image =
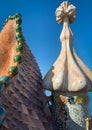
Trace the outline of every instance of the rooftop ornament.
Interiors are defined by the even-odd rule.
[[[52,91],[52,106],[54,118],[53,121],[53,126],[55,130],[57,129],[60,130],[62,129],[67,130],[74,130],[76,129],[81,130],[85,130],[86,128],[86,124],[85,120],[89,115],[89,102],[88,91],[92,91],[92,73],[90,69],[83,63],[77,55],[73,47],[73,42],[72,44],[73,38],[73,34],[69,26],[69,24],[73,23],[76,17],[76,7],[68,2],[69,1],[64,1],[56,10],[56,20],[59,24],[63,24],[63,28],[60,36],[60,40],[62,44],[62,49],[59,56],[53,65],[44,78],[43,83],[44,89],[46,89]]]
[[[75,20],[76,16],[76,7],[71,4],[67,1],[64,1],[56,10],[56,20],[59,24],[63,24],[63,28],[60,36],[60,40],[62,44],[62,49],[59,56],[56,61],[52,67],[46,75],[44,79],[44,80],[43,84],[46,89],[53,90],[68,92],[88,91],[92,91],[92,73],[89,69],[80,59],[77,55],[73,47],[72,40],[73,42],[73,34],[69,26],[69,23],[71,23]]]
[[[59,24],[63,24],[64,22],[65,17],[68,17],[69,21],[69,23],[75,22],[74,21],[76,17],[76,7],[71,4],[68,2],[65,3],[64,1],[56,10],[56,20],[58,23]]]
[[[22,23],[21,15],[22,14],[18,13],[16,15],[10,16],[6,19],[1,32],[0,33],[0,130],[39,130],[52,130],[52,125],[51,123],[49,110],[45,101],[47,99],[46,98],[43,92],[41,74],[38,66],[34,57],[25,41],[22,31],[21,23]]]
[[[13,59],[13,66],[9,66],[8,71],[5,72],[2,72],[3,69],[1,69],[0,73],[0,96],[2,96],[3,92],[6,88],[8,85],[9,87],[9,85],[14,77],[18,72],[18,68],[20,63],[21,63],[22,59],[22,49],[21,51],[20,47],[23,48],[22,42],[23,40],[23,38],[20,31],[18,31],[20,30],[16,31],[16,39],[17,43],[16,48],[16,54]],[[5,21],[4,25],[4,27],[9,20],[16,20],[16,28],[20,27],[22,21],[21,20],[21,14],[18,13],[14,16],[9,16],[7,20]],[[1,103],[0,104],[0,126],[1,128],[4,121],[6,118],[7,113],[5,109]],[[2,75],[1,73],[1,72],[6,74]],[[5,47],[4,50],[5,52]],[[6,66],[8,66],[7,64]],[[5,69],[3,70],[5,71]],[[12,56],[12,53],[11,54]]]

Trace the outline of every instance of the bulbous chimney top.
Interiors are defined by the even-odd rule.
[[[56,20],[59,24],[63,24],[63,28],[60,36],[60,40],[62,44],[62,49],[59,56],[56,61],[53,65],[51,69],[48,72],[44,78],[43,83],[44,88],[46,89],[58,91],[65,92],[71,92],[88,91],[92,91],[92,73],[90,69],[83,63],[77,55],[73,47],[72,40],[73,42],[73,34],[69,26],[69,23],[71,23],[75,20],[76,16],[76,7],[68,2],[69,1],[64,1],[56,10]]]

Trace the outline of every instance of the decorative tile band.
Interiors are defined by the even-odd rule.
[[[15,27],[16,33],[15,37],[17,42],[16,50],[16,54],[13,59],[14,63],[14,65],[9,67],[7,71],[8,71],[8,75],[1,76],[0,79],[0,96],[2,96],[2,94],[5,88],[11,83],[12,79],[18,72],[18,67],[21,62],[22,62],[22,58],[23,44],[23,37],[21,31],[22,30],[20,24],[21,26],[22,21],[21,19],[21,15],[22,14],[18,13],[17,14],[13,16],[9,16],[8,19],[7,18],[3,26],[4,27],[8,21],[9,20],[15,20],[16,22],[16,29]],[[1,127],[5,119],[6,115],[6,111],[2,105],[0,103],[0,125]]]
[[[62,96],[60,94],[60,98],[62,102],[66,104],[67,103],[72,104],[70,105],[77,104],[82,104],[83,102],[83,98],[78,96],[68,96],[70,97]]]

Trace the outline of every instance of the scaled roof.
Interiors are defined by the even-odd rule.
[[[35,59],[25,41],[23,41],[23,47],[22,62],[19,67],[18,74],[13,79],[11,84],[6,88],[2,97],[1,98],[1,102],[7,111],[6,119],[4,123],[2,128],[0,128],[2,130],[50,130],[52,129],[51,124],[50,113],[47,105],[46,98],[43,91],[42,84],[42,77],[38,66]],[[0,75],[4,75],[4,74],[10,65],[12,65],[13,58],[16,48],[15,49],[16,41],[16,34],[15,30],[16,24],[15,20],[11,20],[10,18],[6,24],[0,34],[0,71],[1,69]],[[1,64],[4,63],[4,66]],[[2,62],[1,60],[2,58]]]

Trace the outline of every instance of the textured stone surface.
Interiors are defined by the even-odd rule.
[[[6,88],[2,97],[1,98],[1,102],[7,111],[7,116],[2,128],[0,128],[2,130],[52,130],[51,124],[50,113],[46,103],[46,98],[43,92],[42,83],[42,81],[40,71],[34,57],[26,44],[24,40],[23,45],[23,49],[22,62],[19,67],[18,69],[18,73],[13,79],[11,84]],[[13,58],[16,52],[16,44],[15,25],[15,20],[9,20],[0,34],[0,75],[6,75],[10,66],[13,65]]]

